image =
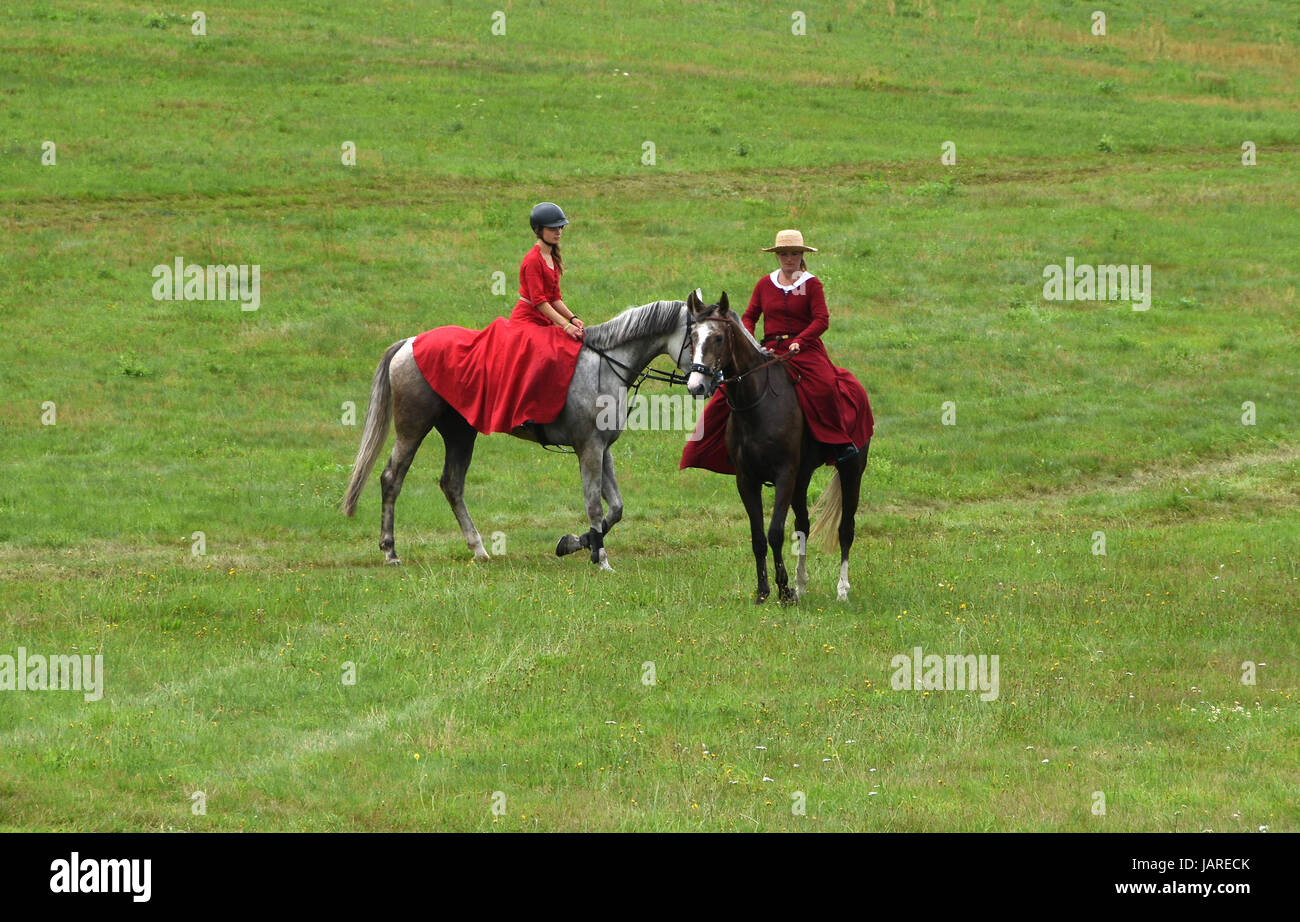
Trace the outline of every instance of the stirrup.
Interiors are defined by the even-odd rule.
[[[547,441],[545,433],[544,425],[531,420],[527,420],[522,424],[531,431],[536,441],[544,447],[549,444],[554,444]]]
[[[837,463],[841,463],[854,457],[860,453],[860,451],[856,446],[849,442],[843,450],[843,453],[838,455],[836,459]]]

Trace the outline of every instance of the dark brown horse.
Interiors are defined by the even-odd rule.
[[[780,602],[791,602],[804,595],[807,582],[806,557],[810,519],[806,496],[813,472],[822,464],[828,448],[813,439],[798,402],[794,377],[783,361],[762,348],[739,321],[723,291],[718,304],[706,305],[693,293],[687,301],[692,323],[689,346],[692,358],[688,389],[693,396],[708,396],[721,385],[730,409],[726,433],[726,449],[736,473],[737,488],[748,515],[757,572],[756,604],[764,602],[770,594],[766,562],[768,545],[772,549]],[[841,566],[837,592],[839,601],[848,598],[848,560],[853,541],[861,481],[867,460],[869,442],[858,453],[836,463],[837,472],[816,507],[818,530],[828,534],[838,526]],[[795,515],[796,587],[791,591],[782,555],[786,518],[792,505]],[[762,487],[766,482],[776,487],[771,521],[764,536]]]

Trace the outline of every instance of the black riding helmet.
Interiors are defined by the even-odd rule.
[[[534,206],[530,215],[530,225],[535,232],[542,227],[554,228],[566,226],[569,222],[561,208],[556,204],[549,202],[543,202]]]

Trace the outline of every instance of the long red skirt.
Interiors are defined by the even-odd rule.
[[[540,423],[553,422],[563,410],[581,344],[547,321],[533,308],[521,300],[509,318],[498,318],[481,332],[455,326],[440,327],[418,335],[413,342],[414,359],[431,387],[481,433],[509,432],[529,420]]]
[[[861,449],[874,434],[874,420],[868,396],[864,388],[848,370],[833,366],[823,349],[809,349],[798,354],[787,363],[801,378],[795,389],[801,408],[815,441],[827,446],[842,445],[850,442]],[[695,467],[726,474],[735,474],[725,446],[726,425],[730,412],[724,391],[720,388],[705,407],[692,438],[687,444],[678,469]],[[834,464],[837,453],[829,447],[825,453],[825,464]],[[782,342],[774,351],[784,354]]]

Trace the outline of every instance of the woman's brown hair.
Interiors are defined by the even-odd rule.
[[[552,245],[552,254],[555,265],[557,276],[562,276],[564,270],[560,250],[559,244],[557,243]],[[539,240],[542,240],[542,229],[538,227],[534,228],[535,234]]]

